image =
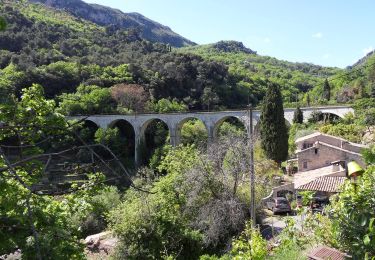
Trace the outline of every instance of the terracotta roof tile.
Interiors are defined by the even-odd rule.
[[[318,260],[340,260],[351,259],[351,257],[346,254],[339,251],[335,249],[324,246],[320,246],[312,250],[308,255],[309,259]]]
[[[298,187],[297,189],[300,190],[321,191],[326,192],[339,192],[339,190],[340,186],[344,183],[347,178],[346,177],[342,177],[324,176],[326,177],[321,177],[307,183]]]

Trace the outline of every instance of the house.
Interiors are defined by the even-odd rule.
[[[317,132],[300,138],[296,139],[297,150],[296,152],[298,164],[298,171],[301,172],[309,171],[333,165],[334,162],[343,162],[341,167],[345,168],[347,163],[353,160],[358,162],[361,166],[365,166],[362,157],[360,153],[363,148],[367,148],[364,145],[353,143],[341,138]]]

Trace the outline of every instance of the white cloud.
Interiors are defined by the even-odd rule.
[[[313,33],[312,37],[318,39],[319,39],[323,38],[323,34],[320,32],[318,32],[314,34]]]
[[[364,48],[363,51],[362,49],[363,55],[366,55],[370,52],[374,50],[374,48],[372,46],[368,46],[370,47]]]

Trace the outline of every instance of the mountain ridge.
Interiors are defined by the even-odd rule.
[[[57,9],[61,9],[75,16],[92,22],[102,26],[115,27],[129,30],[131,29],[136,31],[139,33],[141,38],[154,42],[159,42],[169,44],[174,47],[180,47],[197,45],[195,43],[180,35],[172,31],[170,27],[161,24],[146,17],[139,13],[134,12],[126,13],[122,12],[121,10],[97,4],[90,4],[80,0],[29,0],[29,2],[42,4],[49,7]]]

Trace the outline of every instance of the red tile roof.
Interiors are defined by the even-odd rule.
[[[308,258],[314,260],[340,260],[351,259],[351,257],[346,254],[339,251],[335,249],[324,246],[321,246],[314,249],[308,254]]]
[[[344,183],[347,178],[346,177],[326,176],[325,177],[321,177],[309,182],[309,183],[302,185],[297,188],[297,190],[308,190],[313,191],[332,192],[339,192],[339,190],[340,186]]]

